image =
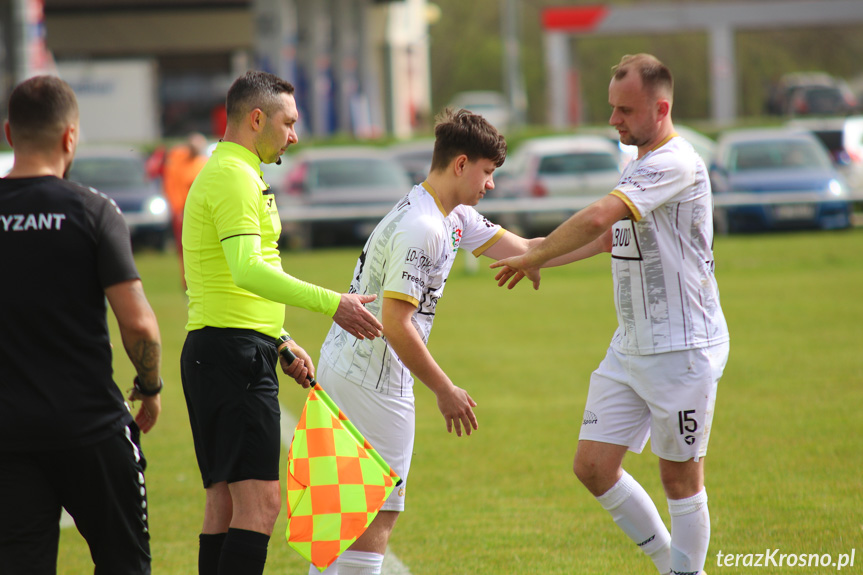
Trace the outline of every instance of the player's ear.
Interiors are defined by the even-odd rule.
[[[464,172],[464,170],[468,160],[467,156],[465,154],[461,154],[454,159],[453,164],[453,169],[456,176],[461,176]]]
[[[669,115],[671,108],[671,104],[669,100],[663,98],[657,101],[657,111],[660,119],[663,119]]]
[[[4,120],[4,126],[5,136],[7,141],[10,146],[14,148],[11,132],[10,124],[8,120]]]

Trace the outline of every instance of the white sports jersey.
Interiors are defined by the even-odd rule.
[[[729,335],[719,299],[718,289],[714,274],[712,206],[711,188],[705,164],[688,142],[676,134],[626,167],[617,188],[612,193],[627,202],[634,219],[625,219],[613,225],[612,264],[616,306],[619,324],[611,343],[614,349],[624,354],[645,355],[710,346],[728,341]]]
[[[460,205],[447,215],[431,187],[426,182],[416,186],[382,219],[368,239],[357,263],[349,293],[377,294],[377,300],[365,305],[380,321],[383,298],[394,298],[410,302],[417,307],[411,321],[426,344],[434,321],[436,303],[442,295],[446,281],[460,246],[478,256],[497,241],[506,231],[500,226],[493,224],[471,207]],[[341,376],[368,389],[395,396],[412,396],[413,378],[384,338],[358,340],[334,323],[327,336],[321,350],[321,360]]]

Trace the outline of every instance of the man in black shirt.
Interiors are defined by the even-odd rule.
[[[156,319],[144,293],[132,255],[128,229],[115,203],[97,191],[62,180],[73,160],[79,133],[78,107],[74,93],[65,81],[44,75],[22,82],[11,94],[5,134],[14,151],[14,167],[0,183],[0,355],[0,570],[11,573],[56,574],[61,507],[68,510],[88,544],[98,573],[150,574],[147,494],[138,432],[151,430],[160,413],[160,336]],[[138,372],[129,400],[143,403],[133,418],[112,376],[112,351],[106,315],[106,297],[117,319],[125,350]]]

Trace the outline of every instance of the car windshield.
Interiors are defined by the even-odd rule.
[[[617,160],[610,154],[598,152],[586,152],[584,153],[571,153],[546,156],[541,159],[538,172],[542,175],[563,175],[607,171],[618,171]]]
[[[406,175],[396,166],[387,162],[371,158],[341,158],[315,161],[309,168],[308,181],[312,187],[328,188],[390,186],[410,187],[410,183],[406,179]]]
[[[831,113],[841,110],[844,104],[844,99],[840,90],[829,87],[812,87],[802,91],[800,98],[807,107],[808,113]]]
[[[138,161],[133,158],[120,158],[105,157],[101,158],[79,158],[74,160],[67,179],[99,189],[104,188],[138,186],[145,184],[147,180],[143,162]]]
[[[736,145],[731,151],[729,158],[730,171],[735,172],[780,169],[830,169],[830,163],[824,151],[812,142],[800,140],[770,140],[772,141],[743,142]]]

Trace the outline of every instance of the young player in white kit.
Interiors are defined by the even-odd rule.
[[[367,531],[325,571],[324,575],[372,575],[380,573],[384,552],[399,513],[404,510],[405,489],[414,441],[413,375],[434,392],[449,433],[454,429],[458,436],[478,428],[473,401],[468,392],[454,385],[426,348],[436,308],[459,248],[496,259],[524,253],[542,238],[528,241],[488,221],[473,208],[493,185],[493,171],[504,162],[506,151],[506,141],[486,120],[465,110],[447,110],[436,123],[433,161],[427,180],[414,188],[381,220],[367,241],[355,269],[349,292],[379,296],[365,306],[382,322],[384,337],[373,340],[359,340],[334,324],[323,345],[316,378],[340,408],[405,483],[392,493]],[[569,255],[549,263],[551,266],[573,260]],[[319,573],[313,565],[309,575]]]
[[[575,249],[611,253],[618,326],[606,356],[591,378],[574,467],[575,473],[626,534],[652,559],[661,574],[694,575],[703,570],[711,532],[704,481],[704,467],[717,387],[729,353],[729,337],[714,276],[711,188],[704,163],[685,140],[676,135],[670,118],[674,82],[669,70],[651,55],[625,56],[615,68],[608,95],[613,112],[609,123],[617,129],[622,143],[638,147],[638,156],[626,168],[615,191],[572,217],[525,255],[495,263],[492,267],[504,267],[496,279],[512,287],[525,275],[539,288],[539,267],[552,258]],[[672,521],[670,534],[648,494],[621,466],[627,450],[640,453],[649,438],[660,463],[660,472]]]

